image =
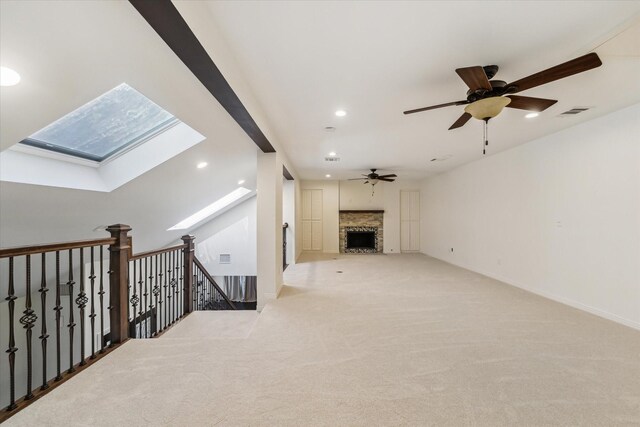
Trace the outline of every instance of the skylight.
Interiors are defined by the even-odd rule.
[[[167,231],[176,230],[187,229],[201,221],[220,211],[251,192],[251,191],[243,187],[239,187],[239,188],[221,198],[199,211],[170,228]]]
[[[22,144],[86,159],[101,162],[117,153],[144,141],[160,133],[180,121],[168,112],[125,83],[123,83],[40,130],[21,142]]]

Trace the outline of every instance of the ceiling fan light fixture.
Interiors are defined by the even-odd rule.
[[[535,112],[531,112],[533,113],[526,114],[525,117],[525,118],[529,119],[534,118],[539,116],[539,113]]]
[[[504,108],[511,102],[511,99],[507,97],[492,97],[479,100],[470,104],[465,107],[464,111],[476,119],[481,120],[489,119],[495,117],[501,113]]]

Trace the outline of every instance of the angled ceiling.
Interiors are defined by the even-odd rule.
[[[176,240],[184,231],[167,232],[166,229],[237,188],[237,180],[244,179],[248,188],[255,188],[256,157],[257,149],[254,143],[128,2],[2,1],[0,5],[0,58],[3,66],[9,66],[21,74],[22,80],[19,85],[1,88],[0,104],[0,148],[4,150],[64,115],[123,82],[127,83],[206,137],[204,141],[108,194],[5,182],[0,183],[0,247],[105,236],[105,231],[92,232],[97,226],[123,222],[132,226],[136,251],[158,247]],[[208,161],[208,168],[196,169],[196,163]]]
[[[465,98],[466,87],[453,70],[462,66],[499,64],[498,79],[513,81],[595,50],[604,63],[600,68],[523,92],[522,95],[555,99],[560,101],[535,119],[525,120],[523,111],[508,109],[490,123],[489,155],[613,111],[640,101],[640,60],[633,42],[615,43],[616,36],[636,22],[640,9],[639,1],[539,2],[310,2],[210,1],[208,5],[217,30],[221,32],[294,164],[302,178],[323,178],[327,172],[334,178],[345,178],[370,167],[398,171],[403,178],[421,178],[482,157],[482,125],[474,120],[455,132],[446,130],[462,114],[462,107],[452,107],[406,116],[401,111]],[[572,117],[557,117],[563,112],[577,106],[594,107],[588,111]],[[327,163],[323,158],[331,151],[337,152],[341,162]],[[349,113],[343,119],[333,116],[339,108]],[[430,162],[430,159],[452,155],[444,162]],[[336,127],[336,132],[325,132],[326,125]]]

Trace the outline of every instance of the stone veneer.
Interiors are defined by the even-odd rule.
[[[339,247],[340,253],[345,253],[345,240],[346,234],[345,229],[348,227],[358,227],[377,228],[377,253],[383,253],[383,211],[364,211],[339,211]]]

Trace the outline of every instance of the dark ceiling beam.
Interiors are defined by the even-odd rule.
[[[293,176],[291,174],[286,167],[286,166],[283,165],[283,176],[288,180],[294,180]]]
[[[170,0],[129,0],[133,6],[207,89],[218,101],[263,152],[271,153],[276,151],[267,138],[260,129],[220,71],[176,8]]]

